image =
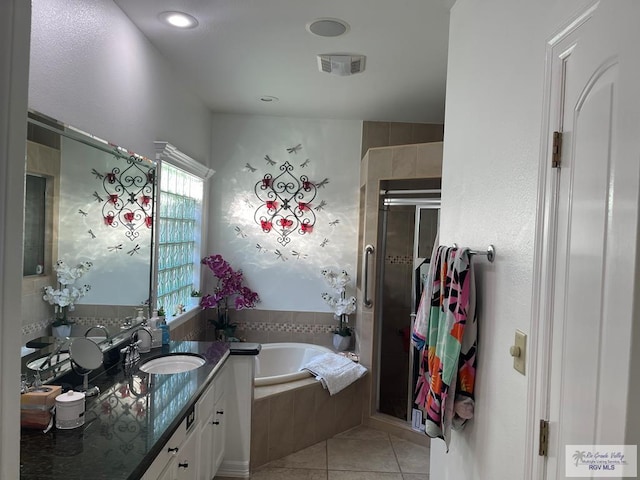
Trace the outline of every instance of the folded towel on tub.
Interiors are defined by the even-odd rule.
[[[315,375],[316,379],[322,383],[323,387],[329,391],[331,396],[342,390],[362,376],[367,372],[366,368],[344,356],[332,353],[325,353],[316,356],[302,366],[301,370],[306,370]]]

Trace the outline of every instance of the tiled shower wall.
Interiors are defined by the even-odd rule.
[[[414,144],[436,142],[443,141],[444,125],[440,124],[407,123],[397,122],[384,122],[364,121],[362,129],[362,143],[361,158],[371,148]]]

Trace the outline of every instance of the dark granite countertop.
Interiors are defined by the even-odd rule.
[[[202,355],[206,360],[206,365],[189,372],[166,375],[152,375],[141,372],[136,368],[132,373],[125,373],[120,361],[89,382],[100,387],[100,395],[86,400],[85,426],[70,430],[58,430],[54,428],[46,434],[39,430],[21,430],[21,479],[64,479],[68,480],[89,478],[111,480],[140,478],[151,464],[220,367],[229,355],[229,344],[222,342],[172,342],[168,345],[142,355],[142,361],[162,354],[173,353],[193,353]],[[76,380],[63,377],[53,384],[68,384]]]

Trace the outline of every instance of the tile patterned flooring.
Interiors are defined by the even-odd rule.
[[[359,426],[305,449],[269,463],[257,469],[251,476],[251,480],[429,480],[429,449],[378,430]],[[224,477],[215,477],[215,480],[224,480]]]

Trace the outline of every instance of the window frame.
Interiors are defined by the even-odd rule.
[[[200,246],[199,259],[205,256],[207,226],[204,221],[207,217],[209,190],[209,179],[214,175],[215,171],[203,165],[181,151],[170,143],[163,141],[154,141],[157,162],[156,175],[156,194],[154,200],[153,263],[151,270],[151,291],[150,308],[155,309],[158,296],[158,260],[160,227],[159,229],[160,196],[160,189],[163,163],[167,163],[201,179],[203,183],[203,189],[200,226]],[[174,328],[197,315],[200,310],[192,308],[175,317],[168,314],[166,320]],[[203,271],[201,268],[199,278],[199,285],[203,285]]]

